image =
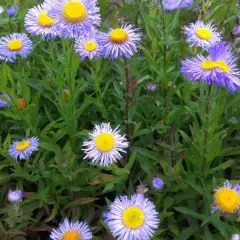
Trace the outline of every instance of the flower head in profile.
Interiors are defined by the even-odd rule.
[[[132,25],[123,25],[121,28],[111,29],[106,33],[101,33],[99,39],[101,46],[102,44],[103,50],[103,54],[105,58],[115,59],[119,57],[124,57],[129,58],[133,56],[134,52],[137,52],[137,50],[141,40],[141,35],[136,28],[135,30]]]
[[[168,11],[172,11],[178,9],[182,9],[192,6],[194,2],[194,0],[163,0],[163,5],[164,9]]]
[[[55,25],[56,19],[53,18],[48,15],[48,9],[44,7],[46,5],[38,5],[28,10],[27,15],[26,13],[24,21],[25,23],[25,27],[26,29],[31,35],[36,36],[42,36],[42,38],[47,38],[45,39],[53,38],[57,36],[58,36],[58,32],[56,29]]]
[[[225,180],[224,186],[216,189],[214,191],[214,205],[211,212],[213,213],[217,211],[219,211],[224,214],[229,214],[240,213],[240,191],[227,180],[226,182]]]
[[[23,194],[21,190],[17,189],[15,191],[11,190],[9,190],[8,194],[8,198],[9,202],[13,203],[17,203],[22,201]]]
[[[191,46],[196,46],[201,47],[207,49],[212,46],[221,41],[221,34],[218,32],[217,31],[216,27],[210,24],[205,25],[202,21],[198,21],[195,23],[191,23],[189,27],[184,27],[184,32],[187,38],[187,42],[190,43]]]
[[[95,125],[95,127],[93,131],[90,135],[90,139],[88,141],[84,141],[83,146],[83,150],[85,154],[85,158],[91,159],[93,163],[98,163],[102,166],[107,166],[114,163],[121,159],[122,156],[121,153],[126,151],[124,149],[128,147],[128,143],[126,139],[125,135],[120,135],[120,131],[118,128],[112,129],[110,123],[103,123],[100,125]]]
[[[164,186],[164,182],[161,178],[157,177],[154,177],[152,180],[153,189],[154,188],[158,190],[162,189]]]
[[[2,93],[4,94],[0,94],[0,108],[5,108],[9,107],[9,103],[10,99],[8,95],[9,94]]]
[[[109,211],[104,215],[105,221],[113,236],[120,240],[130,239],[132,240],[136,239],[141,240],[150,240],[153,235],[158,227],[159,223],[158,214],[155,205],[141,194],[135,194],[128,198],[127,196],[123,196],[116,198],[114,202],[109,206]]]
[[[32,41],[28,38],[26,34],[22,33],[12,33],[14,34],[7,35],[3,37],[0,38],[0,53],[6,62],[12,62],[16,61],[18,55],[24,58],[25,58],[32,52],[32,48],[33,46]]]
[[[223,87],[227,87],[230,92],[237,91],[240,89],[240,73],[238,67],[236,63],[236,59],[233,55],[233,53],[230,45],[229,45],[224,42],[220,42],[213,46],[209,50],[209,56],[205,57],[202,55],[197,55],[196,57],[182,61],[181,71],[183,75],[187,77],[190,80],[195,81],[199,81],[204,80],[208,84],[214,83],[218,86]]]
[[[83,222],[76,221],[76,222],[71,221],[70,223],[68,219],[65,219],[64,222],[59,225],[58,229],[54,229],[51,233],[50,238],[53,240],[88,240],[92,239],[92,234],[87,223]]]
[[[98,36],[96,33],[90,33],[80,37],[75,40],[75,52],[80,55],[82,61],[86,58],[88,58],[90,60],[98,58],[102,55],[102,48],[99,43]]]
[[[55,5],[50,12],[51,17],[58,19],[56,23],[56,27],[59,32],[60,36],[68,38],[73,38],[78,37],[92,30],[92,28],[100,26],[101,21],[99,11],[99,7],[97,7],[97,0],[60,0],[62,1],[57,1]]]
[[[22,160],[23,159],[29,158],[32,154],[34,152],[38,150],[39,148],[39,139],[36,137],[30,137],[32,138],[28,138],[21,141],[14,141],[10,146],[8,151],[9,155],[13,157],[17,162],[18,159]]]

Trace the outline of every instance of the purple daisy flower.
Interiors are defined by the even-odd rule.
[[[56,29],[55,25],[56,19],[51,18],[48,14],[48,10],[44,7],[46,5],[38,5],[28,10],[27,15],[26,13],[24,21],[25,23],[25,27],[28,32],[34,36],[36,36],[41,35],[44,40],[44,38],[49,39],[58,36],[58,32]]]
[[[75,42],[75,52],[80,55],[82,62],[85,58],[89,58],[91,60],[94,58],[99,58],[102,54],[102,49],[99,43],[98,36],[96,33],[92,33],[84,35],[83,36],[76,39]]]
[[[182,9],[192,6],[194,2],[194,0],[163,0],[163,5],[164,9],[168,11],[172,11],[178,9]]]
[[[7,63],[8,61],[12,62],[16,61],[18,55],[23,56],[21,57],[26,58],[28,54],[29,54],[32,52],[32,48],[33,46],[32,41],[28,38],[26,34],[22,33],[12,33],[14,34],[7,35],[3,37],[0,38],[0,51],[1,55]]]
[[[217,32],[217,31],[216,27],[210,24],[205,25],[202,21],[198,21],[195,23],[191,23],[189,27],[184,27],[184,32],[187,37],[187,42],[190,43],[190,46],[196,46],[208,49],[210,47],[221,41],[221,34]]]
[[[91,159],[93,163],[99,163],[101,167],[102,166],[107,166],[116,162],[122,158],[122,154],[120,153],[124,153],[127,152],[123,149],[126,149],[129,145],[125,136],[120,134],[119,126],[113,130],[110,124],[111,123],[103,123],[100,125],[95,125],[95,127],[93,131],[90,135],[90,139],[86,141],[83,142],[83,150],[85,154],[85,155],[84,159],[89,158],[87,159]]]
[[[223,187],[218,188],[214,190],[214,205],[211,212],[212,213],[219,211],[224,214],[228,214],[239,213],[240,215],[240,192],[237,186],[232,185],[228,180],[226,180]]]
[[[136,240],[134,239],[143,240],[149,240],[154,234],[159,224],[158,213],[157,213],[155,205],[141,194],[135,194],[128,198],[127,196],[123,196],[116,198],[114,202],[109,206],[109,212],[103,215],[106,223],[108,226],[113,236],[120,240]]]
[[[121,28],[111,29],[106,33],[101,33],[99,39],[100,43],[103,47],[104,55],[105,58],[115,59],[119,57],[124,57],[129,58],[137,51],[139,44],[141,40],[141,34],[137,32],[137,29],[134,29],[132,25],[123,25]]]
[[[192,81],[197,81],[204,80],[208,84],[216,83],[217,86],[228,87],[230,92],[236,91],[240,89],[240,73],[238,67],[236,63],[236,59],[233,55],[233,53],[230,45],[225,42],[220,42],[213,46],[209,49],[209,53],[210,53],[208,57],[204,57],[203,55],[198,55],[191,59],[187,59],[182,61],[181,68],[182,74]]]
[[[154,188],[159,190],[163,188],[164,186],[164,181],[160,178],[158,177],[154,177],[152,180],[152,184]]]
[[[10,146],[8,152],[10,156],[11,156],[17,161],[19,157],[20,160],[28,158],[32,155],[33,152],[38,150],[39,148],[39,139],[36,137],[30,137],[32,138],[28,138],[21,141],[14,141]]]
[[[9,94],[2,93],[4,94],[0,94],[0,108],[5,108],[9,107],[9,103],[8,103],[10,100],[9,96],[7,95]]]
[[[9,202],[13,203],[17,203],[22,201],[23,194],[21,190],[17,189],[15,191],[9,190],[8,194],[8,198]]]
[[[68,38],[73,38],[78,37],[87,32],[91,31],[94,27],[98,27],[101,22],[99,11],[100,10],[97,6],[97,0],[62,0],[57,2],[52,9],[51,13],[49,13],[51,17],[58,19],[56,22],[56,27],[59,32],[60,36]]]
[[[65,240],[73,239],[80,240],[88,240],[92,239],[92,234],[88,225],[84,222],[78,222],[80,221],[72,222],[74,221],[69,222],[68,219],[65,219],[63,223],[60,224],[58,229],[54,229],[51,233],[50,238],[53,240],[60,240],[58,239]]]

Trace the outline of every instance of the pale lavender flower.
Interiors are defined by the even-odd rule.
[[[18,55],[24,58],[25,58],[32,52],[32,48],[33,46],[32,41],[28,38],[26,34],[22,33],[12,33],[14,34],[7,35],[0,38],[0,51],[1,55],[7,63],[8,61],[12,62],[16,61]]]
[[[147,90],[153,92],[155,92],[158,87],[158,84],[151,84],[151,83],[147,85]]]
[[[231,33],[235,36],[236,35],[240,34],[240,25],[237,25],[232,31]]]
[[[80,55],[82,61],[86,58],[90,59],[90,60],[99,58],[102,54],[102,48],[100,44],[99,45],[98,34],[96,33],[91,32],[91,33],[84,35],[80,37],[75,40],[75,52]]]
[[[159,223],[158,214],[155,205],[141,194],[135,194],[128,198],[127,196],[123,196],[116,198],[114,202],[109,206],[109,211],[103,215],[105,221],[113,236],[119,240],[150,240],[154,234],[158,227]]]
[[[14,141],[10,146],[8,151],[9,155],[13,157],[17,162],[18,158],[20,160],[28,158],[32,155],[32,153],[38,150],[39,148],[39,139],[36,137],[30,137],[32,138],[28,138],[21,141]]]
[[[196,23],[191,23],[189,27],[184,27],[184,32],[187,38],[187,42],[191,45],[189,46],[194,46],[201,47],[207,49],[212,46],[221,41],[222,38],[220,33],[218,32],[217,31],[216,27],[211,24],[205,24],[201,21],[197,21]]]
[[[52,230],[50,237],[52,240],[69,239],[84,240],[88,240],[92,239],[92,233],[87,223],[83,222],[75,221],[70,221],[70,223],[68,219],[65,219],[63,223],[61,223],[57,229]]]
[[[94,27],[98,27],[101,22],[99,11],[100,10],[97,6],[97,0],[62,0],[57,2],[49,13],[52,18],[58,19],[56,22],[56,27],[59,32],[60,36],[70,38],[80,37],[81,35],[91,31]]]
[[[129,58],[133,56],[134,52],[137,52],[141,39],[141,35],[138,31],[138,29],[134,29],[132,25],[128,24],[130,25],[123,25],[121,28],[111,29],[107,32],[109,33],[101,33],[99,37],[100,44],[103,46],[103,54],[105,58],[115,59],[119,57],[124,57]]]
[[[232,236],[232,240],[240,240],[240,234],[233,234]]]
[[[118,128],[112,129],[110,123],[103,123],[100,125],[95,125],[95,127],[93,131],[90,135],[90,140],[84,141],[83,144],[83,150],[85,154],[84,160],[85,159],[91,159],[93,163],[99,163],[101,167],[102,166],[107,166],[116,162],[122,158],[122,154],[120,153],[124,153],[127,152],[123,149],[126,149],[129,145],[125,136],[126,135],[120,135],[120,131]]]
[[[0,108],[5,108],[9,107],[9,103],[8,103],[10,100],[9,96],[7,95],[9,94],[2,93],[4,94],[0,94]]]
[[[9,190],[8,194],[8,198],[9,202],[13,203],[17,203],[22,201],[23,194],[21,190],[17,189],[15,191],[11,190]]]
[[[224,42],[220,42],[213,46],[209,50],[209,56],[205,57],[202,55],[197,55],[197,57],[190,59],[183,60],[181,70],[183,75],[187,77],[189,80],[196,81],[200,81],[202,80],[209,84],[215,83],[218,86],[224,87],[228,87],[230,92],[237,91],[240,89],[240,73],[236,61],[237,59],[233,56],[233,52],[230,45]]]
[[[51,18],[48,14],[48,10],[43,6],[45,5],[38,5],[28,10],[27,15],[26,13],[24,21],[25,23],[25,27],[26,29],[31,35],[36,36],[40,35],[43,39],[46,38],[46,39],[53,38],[57,36],[58,36],[58,32],[56,29],[56,24],[55,26],[56,19]]]
[[[154,177],[152,180],[152,184],[155,189],[160,190],[164,187],[164,182],[161,178],[157,177]]]
[[[47,0],[43,1],[44,8],[45,7],[49,8],[47,9],[52,9],[58,2],[60,0]]]
[[[194,0],[161,0],[163,1],[163,5],[164,9],[168,11],[172,11],[178,9],[182,9],[192,6],[194,2]]]

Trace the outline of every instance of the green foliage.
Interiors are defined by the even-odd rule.
[[[230,33],[235,25],[235,16],[239,13],[236,7],[236,0],[218,0],[196,1],[193,8],[198,6],[198,11],[186,10],[170,12],[163,12],[159,1],[142,0],[128,1],[117,1],[99,0],[103,20],[101,31],[118,25],[122,21],[136,24],[144,34],[139,52],[126,63],[120,59],[115,61],[101,59],[81,62],[79,57],[74,52],[72,40],[61,39],[44,41],[37,37],[33,39],[34,43],[34,52],[26,61],[20,60],[16,63],[0,63],[0,92],[9,94],[11,101],[11,107],[0,111],[0,180],[1,184],[0,225],[1,239],[46,239],[52,227],[56,227],[64,217],[76,220],[86,220],[92,227],[94,239],[103,239],[110,234],[102,218],[102,214],[115,197],[122,194],[133,194],[140,183],[148,184],[149,190],[146,194],[156,205],[161,223],[153,239],[195,240],[230,239],[231,234],[239,232],[239,217],[211,214],[213,189],[221,185],[226,178],[237,184],[239,180],[240,146],[239,148],[240,130],[239,106],[240,98],[238,93],[229,94],[226,90],[208,86],[203,83],[193,83],[183,78],[180,72],[181,59],[194,55],[198,50],[189,48],[182,33],[182,26],[199,18],[217,25],[222,32],[225,40],[230,41]],[[122,132],[126,133],[130,142],[129,151],[120,162],[108,167],[101,167],[83,159],[82,142],[86,139],[94,124],[108,121],[114,126],[120,125]],[[12,141],[36,135],[40,140],[40,150],[28,160],[15,162],[8,154],[8,148]],[[11,19],[4,15],[0,19],[1,36],[15,31],[24,31],[23,17],[27,9],[37,2],[23,0],[18,14]],[[15,209],[7,202],[7,191],[16,188],[24,189],[24,201]],[[162,191],[154,191],[151,187],[151,179],[156,175],[164,179],[165,187]],[[28,107],[21,110],[18,103],[19,98],[25,98]],[[158,84],[158,89],[154,92],[146,90],[149,83]],[[129,63],[130,81],[126,81],[125,67]],[[64,92],[69,89],[69,96]],[[13,4],[8,1],[5,5]]]

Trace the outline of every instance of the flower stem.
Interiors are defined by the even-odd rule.
[[[129,151],[131,144],[130,130],[129,121],[129,116],[130,98],[130,77],[129,64],[126,60],[125,63],[125,74],[126,84],[125,101],[125,120],[126,134],[128,138],[129,142],[129,147],[126,155],[126,159],[128,160],[130,156],[130,151]]]
[[[162,23],[163,41],[164,41],[163,48],[163,63],[164,77],[164,79],[165,77],[163,86],[164,90],[164,108],[165,110],[168,106],[168,85],[166,81],[167,81],[166,77],[167,73],[167,54],[166,37],[166,30],[165,15],[163,3],[163,0],[160,1],[162,13]]]
[[[130,78],[129,65],[127,62],[125,65],[125,73],[126,83],[126,87],[125,104],[126,108],[125,109],[125,114],[126,128],[126,132],[129,137],[130,135],[130,131],[128,122],[129,120],[129,109],[130,95],[130,91],[129,93],[130,89],[129,90],[130,82]]]
[[[204,130],[204,137],[203,142],[204,140],[204,147],[203,145],[204,149],[203,151],[204,155],[203,153],[204,156],[202,168],[202,174],[204,175],[206,170],[207,164],[207,155],[208,139],[208,124],[209,120],[210,106],[210,99],[211,89],[211,85],[209,86],[208,87],[206,98],[205,115],[205,122],[206,126]]]

